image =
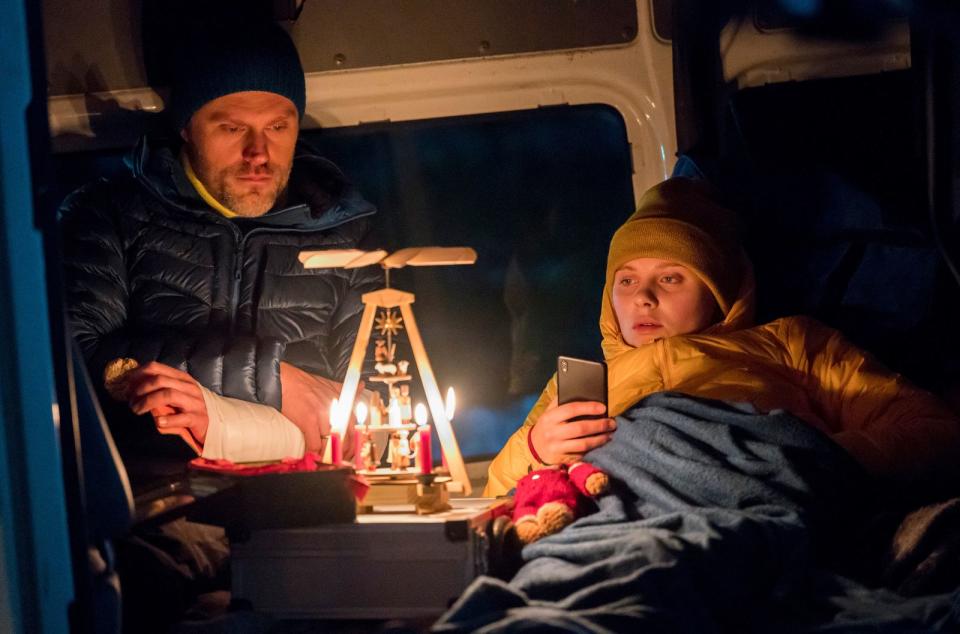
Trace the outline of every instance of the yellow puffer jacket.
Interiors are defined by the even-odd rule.
[[[851,453],[871,474],[904,482],[934,478],[955,477],[960,459],[960,423],[955,415],[933,395],[914,386],[849,343],[836,331],[806,317],[787,317],[758,327],[747,327],[752,310],[753,278],[744,281],[738,298],[723,322],[699,334],[668,337],[634,349],[623,342],[605,292],[601,323],[608,368],[609,412],[616,417],[648,394],[666,390],[731,402],[750,402],[763,412],[784,408],[823,431]],[[556,379],[554,375],[519,430],[515,432],[490,466],[485,496],[504,495],[529,470],[544,467],[532,457],[527,445],[527,434],[556,394]]]

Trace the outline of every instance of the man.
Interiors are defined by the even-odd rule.
[[[134,479],[144,461],[187,448],[178,439],[158,435],[156,427],[167,430],[186,429],[202,447],[210,428],[211,399],[239,399],[277,410],[299,430],[300,450],[319,450],[328,431],[329,402],[339,394],[363,307],[359,296],[381,286],[378,269],[305,270],[296,257],[302,249],[363,248],[375,208],[350,187],[337,167],[298,144],[299,125],[305,111],[305,75],[290,37],[274,25],[233,24],[205,31],[176,68],[168,110],[177,136],[173,144],[142,138],[130,158],[131,173],[121,178],[94,182],[69,196],[62,209],[67,298],[72,328],[95,378],[113,358],[133,357],[141,366],[132,373],[128,407],[136,414],[153,414],[131,421],[128,413],[110,412],[111,427]]]

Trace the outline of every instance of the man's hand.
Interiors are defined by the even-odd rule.
[[[280,373],[282,396],[281,413],[298,427],[303,434],[307,451],[320,452],[324,449],[324,439],[330,435],[331,428],[329,418],[331,402],[340,396],[342,384],[337,382],[310,374],[286,362],[280,362]],[[352,444],[350,431],[353,421],[352,405],[343,449],[347,450],[351,447],[346,443]],[[357,390],[358,394],[363,390],[362,381]],[[344,451],[344,457],[348,457],[349,451]]]
[[[602,417],[606,412],[604,405],[598,402],[575,402],[559,405],[556,396],[530,431],[532,444],[542,460],[548,464],[571,464],[580,460],[585,453],[608,442],[616,428],[616,422],[610,418]],[[570,419],[581,416],[597,416],[601,418],[571,422]]]
[[[168,433],[177,428],[186,428],[201,445],[204,443],[209,422],[205,404],[198,382],[187,373],[167,365],[156,362],[152,362],[146,365],[130,371],[127,376],[130,388],[129,395],[129,403],[133,412],[137,414],[150,413],[154,418],[156,426],[164,433]]]

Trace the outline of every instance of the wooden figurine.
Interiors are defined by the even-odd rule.
[[[399,448],[400,460],[400,469],[408,469],[411,465],[411,450],[409,440],[409,432],[406,430],[400,430],[399,434],[400,436]]]
[[[375,370],[381,375],[395,375],[397,372],[397,365],[392,362],[392,359],[396,344],[391,344],[389,348],[386,341],[378,338],[375,342]]]
[[[407,430],[399,430],[390,435],[389,458],[391,469],[396,470],[403,470],[409,468],[410,464],[410,448]]]
[[[409,392],[409,384],[404,384],[400,386],[400,393],[398,399],[401,412],[401,419],[404,424],[409,424],[413,418],[412,401]]]
[[[383,420],[386,413],[386,410],[383,404],[379,391],[373,390],[369,406],[370,410],[369,415],[369,423],[370,427],[379,427],[383,424]]]
[[[401,408],[399,399],[400,397],[400,393],[399,388],[390,385],[390,399],[387,407],[388,417],[388,425],[395,427],[400,426],[402,423]]]
[[[372,433],[367,432],[364,436],[363,444],[361,450],[361,457],[364,467],[369,471],[375,471],[379,465],[376,446],[373,437]]]

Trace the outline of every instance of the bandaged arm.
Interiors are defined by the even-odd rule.
[[[213,460],[224,459],[235,463],[268,461],[286,458],[301,458],[305,450],[305,441],[298,427],[273,407],[218,395],[200,385],[209,421],[201,458]]]

